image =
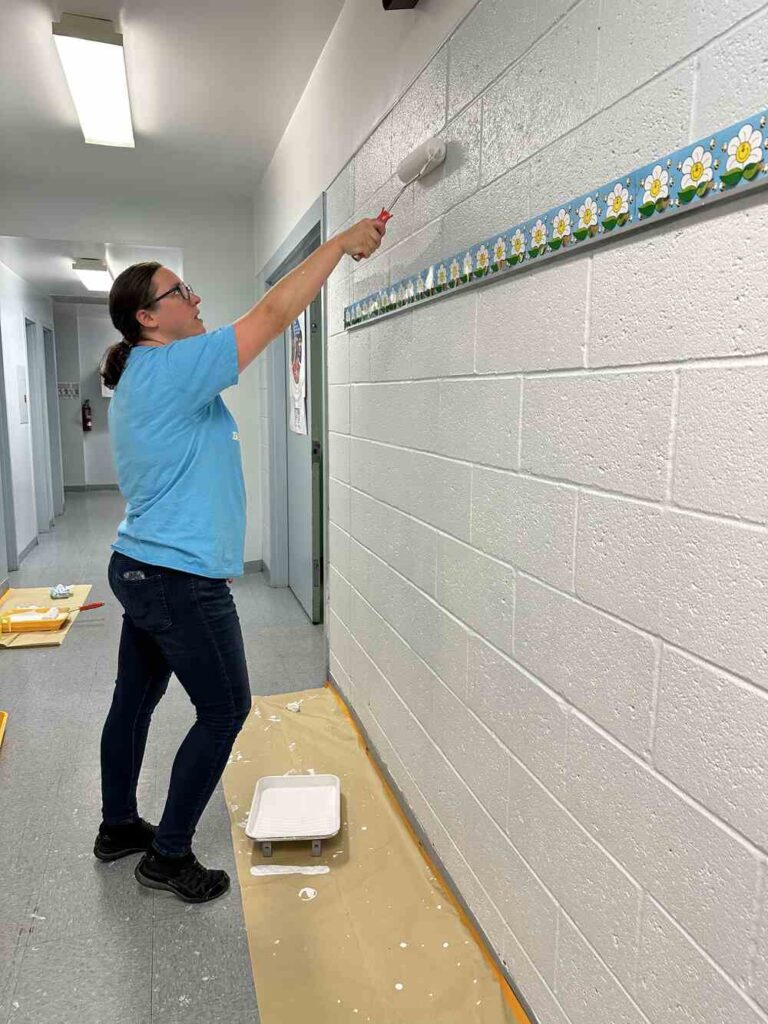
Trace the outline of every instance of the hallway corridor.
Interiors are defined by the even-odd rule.
[[[11,587],[81,582],[93,584],[91,600],[107,602],[104,608],[81,615],[61,648],[0,651],[0,707],[10,714],[0,762],[0,1024],[221,1024],[253,1024],[258,1018],[227,816],[220,785],[202,818],[194,849],[204,864],[227,869],[232,879],[232,892],[211,906],[186,905],[171,895],[141,888],[132,876],[137,856],[106,865],[93,858],[92,847],[100,819],[99,735],[111,699],[122,611],[107,587],[106,572],[110,545],[124,506],[118,494],[109,491],[67,494],[67,512],[11,578]],[[321,685],[325,678],[323,629],[311,625],[290,591],[269,589],[260,573],[236,580],[233,587],[245,639],[252,693],[267,694]],[[174,679],[153,720],[139,792],[140,814],[154,822],[159,818],[174,752],[192,721],[191,705]]]

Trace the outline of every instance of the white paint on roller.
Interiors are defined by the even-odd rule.
[[[294,866],[272,865],[258,865],[250,868],[251,875],[257,877],[265,876],[288,875],[323,875],[330,872],[329,866]]]
[[[446,143],[441,139],[433,137],[419,146],[404,158],[398,166],[396,172],[401,181],[407,184],[430,173],[445,161],[447,149]]]

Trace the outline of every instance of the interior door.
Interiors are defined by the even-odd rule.
[[[288,583],[313,623],[321,622],[323,613],[322,438],[322,340],[321,299],[319,295],[307,310],[304,320],[305,327],[306,435],[290,429],[293,400],[290,382],[291,327],[286,332],[284,340],[284,354],[286,401],[286,440],[288,515]]]

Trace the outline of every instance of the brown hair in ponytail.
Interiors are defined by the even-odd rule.
[[[157,262],[143,262],[132,265],[118,275],[114,281],[109,296],[109,309],[112,322],[115,328],[122,336],[122,340],[108,349],[103,357],[100,372],[105,385],[113,390],[119,381],[132,349],[141,338],[141,326],[136,318],[136,313],[151,304],[153,296],[152,281],[154,274],[162,265]]]

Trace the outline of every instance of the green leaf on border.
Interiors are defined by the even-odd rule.
[[[679,201],[685,204],[689,203],[693,199],[697,192],[697,190],[695,187],[691,187],[684,190],[681,190],[678,194]]]
[[[617,222],[617,218],[609,217],[602,221],[603,226],[606,230],[611,231],[616,226]]]
[[[720,177],[727,187],[732,187],[739,183],[743,175],[742,169],[735,169],[733,170],[724,172]]]
[[[639,211],[642,217],[649,217],[656,212],[656,204],[653,202],[649,202],[644,204],[639,207]]]
[[[745,167],[743,174],[746,179],[751,181],[759,172],[763,164],[758,162],[756,163],[751,163]]]

